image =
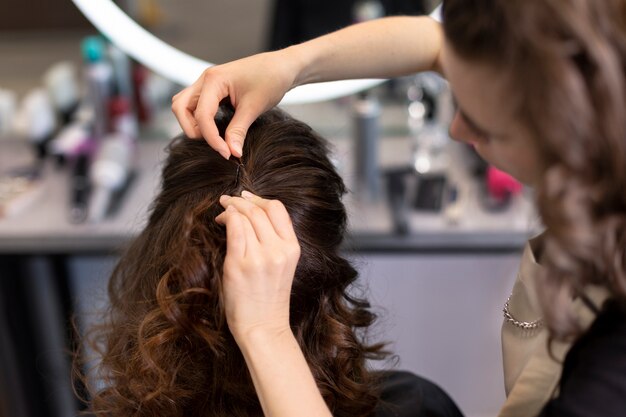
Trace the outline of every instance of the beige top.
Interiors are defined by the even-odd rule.
[[[547,343],[548,335],[547,329],[525,330],[505,320],[502,327],[502,343],[505,387],[507,399],[498,417],[526,417],[538,415],[545,403],[557,393],[557,387],[561,372],[561,363],[570,345],[565,343],[553,342],[552,351],[558,362],[550,356]],[[529,241],[524,250],[519,272],[509,302],[509,311],[517,321],[532,322],[542,317],[537,297],[537,285],[536,280],[542,267],[536,261],[533,251],[538,242],[537,238]],[[574,299],[573,308],[578,315],[584,328],[588,327],[595,317],[580,299]],[[590,287],[585,291],[595,305],[600,306],[608,296],[608,292],[602,287]]]

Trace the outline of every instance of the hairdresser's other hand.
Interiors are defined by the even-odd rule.
[[[297,70],[296,61],[289,49],[279,51],[263,53],[206,69],[196,82],[175,95],[172,100],[172,109],[185,134],[191,138],[204,137],[210,146],[226,158],[232,155],[241,157],[243,144],[249,127],[260,114],[278,104],[286,92],[294,86]],[[214,120],[220,101],[228,96],[235,109],[235,114],[226,131],[225,138],[221,138]]]
[[[232,334],[240,345],[247,343],[255,336],[278,336],[282,333],[291,331],[289,324],[289,305],[292,282],[300,254],[300,247],[288,213],[283,204],[276,200],[267,200],[244,191],[241,197],[221,196],[220,203],[227,209],[216,218],[217,222],[226,226],[227,232],[227,252],[224,264],[223,283],[224,298],[227,321]]]

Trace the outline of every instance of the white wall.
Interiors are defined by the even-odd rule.
[[[495,416],[504,400],[500,335],[502,319],[502,307],[512,287],[520,259],[518,254],[486,255],[410,255],[373,255],[352,257],[362,275],[361,280],[369,289],[371,301],[379,310],[382,317],[377,328],[380,339],[394,342],[389,346],[399,357],[398,368],[412,371],[437,383],[449,393],[468,417]]]

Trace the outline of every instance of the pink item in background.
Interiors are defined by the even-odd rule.
[[[522,184],[506,173],[492,166],[487,167],[486,180],[487,189],[490,196],[495,200],[499,202],[503,202],[513,195],[520,193],[522,189]]]

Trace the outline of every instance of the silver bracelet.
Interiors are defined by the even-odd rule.
[[[507,299],[504,305],[503,312],[505,321],[510,323],[516,327],[520,328],[524,330],[535,330],[543,327],[543,319],[538,319],[531,322],[521,321],[514,318],[510,311],[510,301],[512,293]]]

